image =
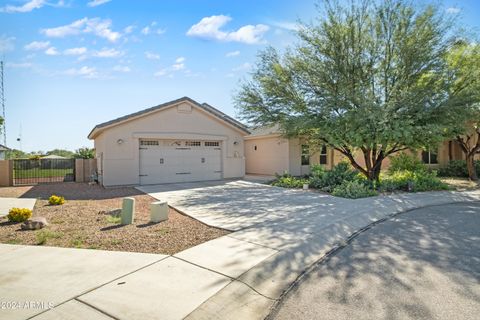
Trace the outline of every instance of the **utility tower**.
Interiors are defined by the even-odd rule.
[[[6,146],[6,117],[5,106],[4,85],[4,60],[0,61],[0,101],[2,109],[3,126],[2,130],[3,138],[3,145]]]

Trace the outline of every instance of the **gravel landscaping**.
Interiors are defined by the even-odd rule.
[[[160,223],[149,223],[149,206],[155,199],[131,187],[113,188],[106,189],[98,186],[79,183],[58,183],[24,187],[14,187],[0,188],[0,197],[38,198],[33,213],[33,217],[44,216],[51,225],[41,230],[33,231],[22,231],[19,224],[13,224],[7,221],[6,217],[0,219],[0,242],[12,244],[43,245],[55,246],[152,253],[173,254],[212,239],[225,235],[228,231],[207,226],[170,208],[168,220]],[[136,201],[136,214],[134,224],[125,226],[120,225],[118,216],[121,208],[122,197],[134,197]],[[53,206],[48,204],[48,198],[53,194],[63,196],[66,200],[65,205]]]

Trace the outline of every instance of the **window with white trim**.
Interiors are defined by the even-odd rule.
[[[319,164],[324,165],[328,164],[327,163],[328,158],[327,155],[327,147],[324,145],[323,145],[320,150],[319,163]]]
[[[157,146],[159,145],[159,141],[157,140],[141,140],[140,143],[140,145],[145,146]]]
[[[422,159],[423,163],[428,164],[438,164],[438,154],[436,150],[426,150],[422,151]]]
[[[220,143],[217,141],[205,141],[205,147],[216,147],[220,146]]]

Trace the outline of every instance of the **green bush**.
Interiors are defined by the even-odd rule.
[[[303,184],[307,184],[309,183],[309,179],[304,178],[300,178],[292,176],[286,173],[282,175],[277,175],[276,179],[272,182],[271,181],[271,185],[279,187],[290,188],[302,188]]]
[[[390,165],[388,169],[388,174],[392,174],[398,171],[407,171],[414,172],[427,171],[428,167],[421,161],[416,157],[412,155],[409,155],[405,153],[402,153],[394,157],[391,157],[390,161]]]
[[[310,185],[314,188],[320,189],[326,192],[331,192],[338,186],[339,186],[346,181],[352,181],[356,179],[358,172],[351,168],[350,164],[343,162],[341,162],[330,170],[329,171],[325,171],[323,175],[319,176],[312,176]]]
[[[380,191],[385,191],[389,192],[397,190],[417,192],[439,190],[447,190],[448,186],[439,179],[435,171],[430,172],[428,171],[419,171],[415,172],[407,170],[397,171],[387,176],[382,177],[379,188]]]
[[[379,194],[376,191],[367,186],[366,184],[361,181],[357,180],[351,181],[346,181],[333,189],[332,195],[335,196],[354,199],[375,196]]]
[[[310,167],[310,175],[313,177],[322,177],[325,173],[326,171],[324,166],[323,165],[315,164]]]
[[[50,205],[62,205],[66,202],[65,201],[64,197],[55,195],[51,195],[53,196],[50,196],[49,201],[48,199]]]
[[[32,210],[31,210],[27,208],[12,208],[11,210],[10,208],[8,215],[7,214],[7,219],[12,222],[23,222],[27,220],[32,217]]]
[[[465,160],[453,160],[448,162],[447,166],[438,170],[438,175],[444,177],[468,177],[468,172]],[[474,162],[477,173],[480,173],[480,161],[478,159]]]

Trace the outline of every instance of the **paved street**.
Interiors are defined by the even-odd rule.
[[[318,265],[293,288],[271,316],[272,319],[458,319],[478,319],[480,312],[480,203],[469,203],[439,206],[415,210],[398,216],[391,220],[379,224],[355,238],[350,245],[342,249],[324,263]]]

